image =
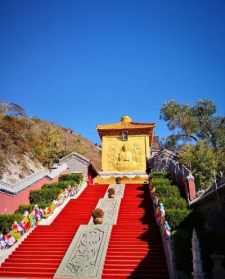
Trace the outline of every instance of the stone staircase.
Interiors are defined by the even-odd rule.
[[[0,277],[27,278],[69,278],[83,278],[82,274],[89,278],[97,279],[101,278],[106,279],[139,278],[154,278],[161,279],[168,278],[168,272],[160,235],[158,228],[154,220],[153,210],[149,192],[148,185],[130,185],[125,185],[125,191],[123,185],[115,185],[117,194],[115,199],[108,199],[106,194],[106,186],[102,185],[89,185],[77,200],[71,200],[61,212],[50,226],[37,226],[33,232],[27,238],[0,267]],[[105,214],[105,224],[101,225],[93,225],[91,219],[91,212],[96,207],[100,207],[104,208]]]
[[[18,278],[22,277],[29,278],[35,277],[48,278],[53,278],[58,266],[67,250],[70,243],[80,224],[85,224],[89,221],[92,210],[94,209],[98,201],[104,194],[106,190],[106,186],[97,186],[89,185],[77,200],[71,200],[57,217],[51,225],[47,226],[37,226],[24,242],[16,249],[2,265],[0,268],[0,277],[11,277]]]
[[[121,203],[118,221],[113,227],[107,253],[102,278],[106,279],[133,278],[168,278],[168,273],[163,249],[160,234],[154,220],[153,211],[147,185],[126,185],[124,196]]]

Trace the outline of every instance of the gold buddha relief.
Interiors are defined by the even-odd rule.
[[[142,183],[147,182],[148,178],[146,172],[147,160],[150,155],[150,146],[155,125],[154,123],[145,123],[135,122],[127,115],[121,118],[119,122],[108,124],[97,125],[97,130],[101,139],[102,145],[102,170],[100,175],[96,179],[97,183],[115,183],[115,177],[121,176],[123,183],[130,183],[131,181],[135,183]]]
[[[140,136],[129,137],[128,141],[125,142],[117,138],[105,138],[104,142],[103,163],[103,169],[106,171],[120,171],[122,172],[140,170],[145,171],[146,167],[146,157],[145,138]]]
[[[117,170],[121,171],[134,170],[136,167],[136,161],[134,160],[132,151],[129,150],[127,145],[125,144],[123,144],[119,153],[118,154],[117,163],[116,161],[117,166]]]

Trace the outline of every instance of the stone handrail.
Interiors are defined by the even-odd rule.
[[[163,149],[163,151],[159,153],[150,159],[150,166],[151,168],[159,171],[162,170],[168,171],[175,175],[178,180],[178,178],[177,176],[181,175],[187,177],[191,171],[185,166],[179,163],[176,159],[175,153],[172,157],[172,155],[169,156]]]
[[[190,202],[190,206],[194,205],[198,203],[203,200],[209,196],[213,194],[216,194],[218,190],[222,190],[220,189],[225,188],[225,176],[224,176],[219,179],[219,180],[214,182],[212,186],[211,186],[207,189],[200,195],[197,198]]]
[[[154,213],[156,222],[159,227],[163,244],[164,251],[165,253],[168,270],[170,279],[175,279],[177,278],[174,260],[173,249],[172,241],[171,236],[171,229],[168,223],[165,218],[165,210],[163,204],[159,202],[158,198],[157,197],[152,190],[151,184],[150,186],[150,192],[151,198],[153,202]]]
[[[1,181],[0,184],[0,191],[6,192],[10,194],[16,194],[25,188],[29,186],[38,180],[48,175],[49,171],[47,170],[43,170],[26,177],[20,181],[19,181],[16,183],[12,184],[6,183]]]
[[[190,177],[191,172],[187,167],[181,164],[176,160],[176,155],[173,153],[165,151],[167,150],[163,150],[149,160],[149,165],[151,170],[161,171],[165,171],[170,174],[175,182],[179,187],[181,192],[186,198],[189,203],[189,199],[190,200],[188,184],[188,180],[191,176]],[[193,180],[194,182],[194,178],[192,175]]]
[[[61,164],[63,165],[60,165],[55,169],[51,171],[45,169],[26,177],[23,179],[13,184],[8,183],[1,181],[0,182],[0,192],[4,192],[8,194],[15,195],[19,192],[23,190],[27,187],[28,187],[35,182],[45,177],[46,176],[52,179],[56,177],[61,173],[67,169],[67,165],[65,164]]]
[[[64,164],[60,164],[57,168],[51,170],[47,175],[50,179],[52,179],[58,176],[63,173],[63,172],[67,170],[67,165],[66,163],[62,163]]]
[[[202,266],[201,253],[200,244],[197,235],[196,231],[194,228],[192,235],[192,257],[193,267],[193,271],[192,276],[193,274],[193,279],[204,279],[204,274]]]

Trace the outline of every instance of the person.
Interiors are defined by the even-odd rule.
[[[58,204],[59,205],[63,204],[64,200],[64,195],[63,191],[61,191],[58,196],[57,198]]]
[[[69,197],[73,197],[76,193],[76,188],[73,186],[69,185],[68,189],[69,195]]]
[[[37,223],[39,220],[41,220],[42,216],[42,213],[37,204],[35,204],[34,208],[35,218]]]
[[[72,186],[70,185],[68,185],[67,189],[68,191],[69,197],[72,190]]]
[[[155,212],[156,223],[159,225],[161,225],[161,215],[160,208],[158,207],[156,207]]]
[[[22,236],[25,232],[23,227],[20,221],[18,224],[17,222],[17,229],[18,231],[21,235]]]
[[[159,205],[159,199],[157,194],[154,194],[153,199],[153,204],[155,208]]]
[[[21,222],[21,224],[24,230],[25,231],[29,230],[30,226],[29,213],[27,209],[24,213],[23,218]]]
[[[69,192],[67,188],[66,188],[63,193],[64,197],[64,200],[68,198],[69,194]]]
[[[53,213],[56,207],[56,204],[54,199],[53,202],[52,201],[50,205],[51,213]]]
[[[51,213],[53,212],[52,209],[51,205],[47,206],[44,210],[44,218],[48,218]]]
[[[2,233],[0,233],[0,249],[5,249],[7,246],[7,242],[6,242]]]
[[[13,237],[15,236],[12,236],[10,232],[8,231],[10,230],[6,230],[6,231],[3,237],[6,243],[6,248],[10,248],[16,241],[17,240]]]
[[[17,221],[13,221],[15,222],[13,223],[11,229],[12,227],[11,234],[16,240],[17,241],[21,238],[21,234],[18,230],[18,225]]]
[[[160,202],[160,208],[161,216],[164,217],[165,217],[165,209],[163,203]]]
[[[36,225],[35,210],[34,208],[31,213],[28,215],[30,216],[28,216],[31,227],[34,227]]]
[[[164,227],[164,237],[167,239],[169,239],[171,235],[171,228],[168,222],[166,221],[165,220]]]

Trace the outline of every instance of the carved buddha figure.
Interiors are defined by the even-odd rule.
[[[120,170],[125,171],[129,170],[133,170],[136,165],[136,163],[133,159],[133,155],[131,151],[130,152],[125,144],[124,144],[121,149],[121,150],[118,155],[117,165],[117,169]]]

